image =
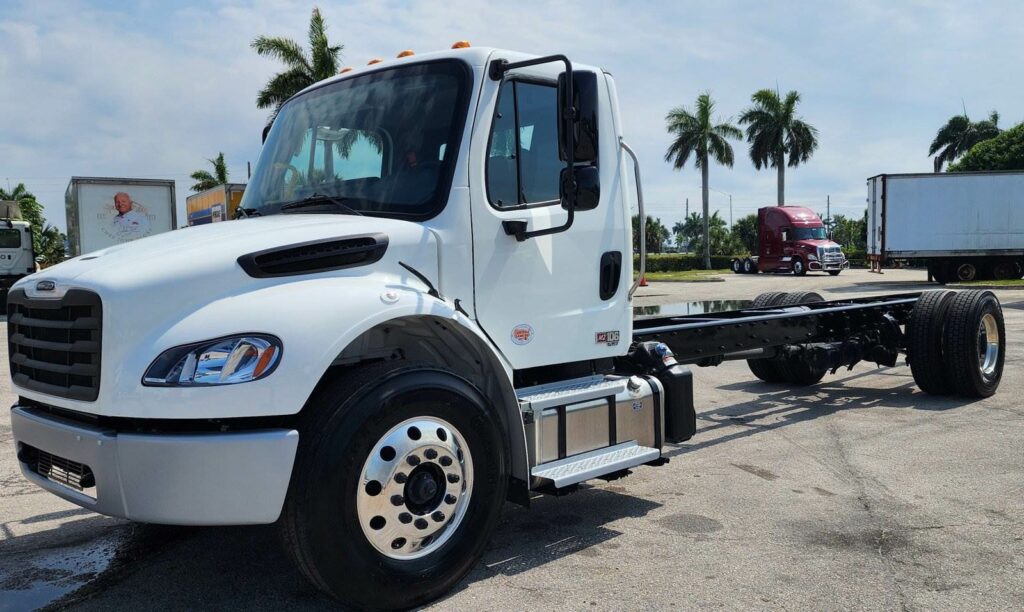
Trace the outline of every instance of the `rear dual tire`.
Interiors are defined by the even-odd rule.
[[[982,398],[991,396],[999,386],[1005,359],[1005,326],[999,302],[992,292],[974,290],[955,292],[942,290],[926,292],[918,299],[907,326],[907,342],[908,358],[915,381],[923,392],[935,395],[957,395],[970,398]]]
[[[748,367],[755,376],[763,381],[773,383],[786,383],[796,386],[806,386],[819,383],[828,369],[816,367],[798,357],[789,358],[782,356],[772,358],[747,360]],[[779,292],[770,292],[759,295],[753,302],[753,307],[778,306],[782,307],[799,305],[822,301],[825,300],[819,293],[806,291],[793,293]]]

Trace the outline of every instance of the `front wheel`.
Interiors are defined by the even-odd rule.
[[[828,274],[832,276],[837,276],[840,274],[841,270],[831,270],[827,272],[829,273]]]
[[[449,591],[478,561],[498,520],[507,489],[509,474],[507,444],[498,424],[502,421],[485,397],[469,382],[444,368],[395,362],[359,367],[316,393],[306,406],[293,479],[281,521],[286,544],[301,570],[316,586],[345,603],[361,608],[384,609],[408,608],[427,602]]]
[[[802,276],[806,274],[806,269],[802,259],[798,258],[794,258],[792,264],[792,268],[793,274],[798,276]]]

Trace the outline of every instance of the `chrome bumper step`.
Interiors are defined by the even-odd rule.
[[[542,480],[543,484],[559,488],[576,484],[603,475],[626,469],[656,460],[662,455],[658,449],[639,445],[634,441],[630,441],[546,463],[534,467],[531,472],[532,477]]]

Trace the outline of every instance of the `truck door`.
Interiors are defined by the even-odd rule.
[[[503,221],[523,221],[531,231],[564,225],[568,214],[560,200],[559,179],[565,163],[559,159],[557,121],[557,69],[538,66],[525,73],[509,72],[501,82],[485,80],[470,156],[475,298],[475,315],[484,330],[516,369],[623,355],[630,341],[632,316],[628,294],[631,282],[631,252],[629,221],[621,177],[624,162],[616,135],[606,75],[599,73],[599,167],[601,186],[600,204],[592,210],[576,211],[573,225],[567,231],[519,240],[505,232]]]
[[[764,272],[774,270],[779,266],[782,254],[782,243],[779,236],[775,218],[770,208],[761,208],[758,215],[759,239],[759,257],[758,266],[760,271]]]

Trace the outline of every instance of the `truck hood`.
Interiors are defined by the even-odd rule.
[[[147,287],[177,285],[179,290],[190,292],[204,279],[216,278],[219,283],[229,278],[248,279],[237,262],[239,256],[268,249],[324,239],[383,232],[389,239],[389,249],[410,245],[426,246],[436,254],[436,239],[421,225],[390,219],[329,214],[296,214],[263,217],[184,228],[82,255],[37,273],[18,283],[19,287],[42,279],[53,280],[64,286],[80,286],[97,290],[131,291]]]
[[[803,240],[797,241],[797,244],[805,247],[809,247],[813,250],[815,250],[819,247],[839,247],[840,245],[834,241],[828,240],[812,239],[810,240]]]

